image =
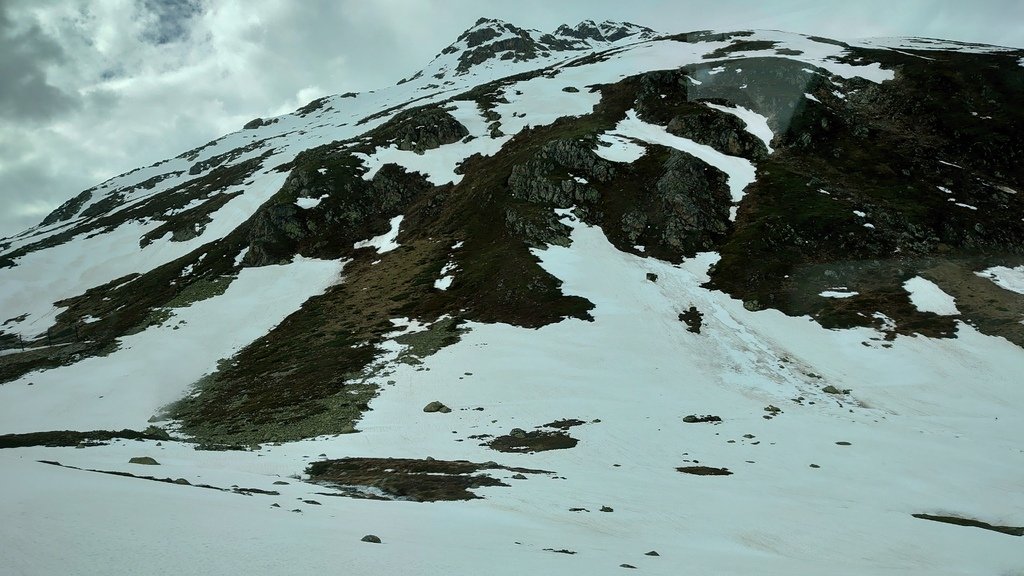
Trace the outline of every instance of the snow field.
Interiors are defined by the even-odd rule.
[[[0,434],[53,430],[97,430],[146,429],[148,418],[159,413],[163,406],[184,396],[195,381],[216,369],[218,360],[227,358],[271,329],[308,299],[339,281],[344,263],[296,257],[292,264],[243,269],[221,296],[197,302],[188,307],[172,309],[173,316],[163,324],[120,339],[120,348],[109,355],[86,358],[72,365],[27,374],[19,379],[0,385]]]
[[[1024,493],[1014,479],[1024,460],[1015,443],[1022,430],[1016,412],[1024,397],[1016,383],[1022,350],[962,325],[956,340],[898,337],[890,349],[860,346],[876,333],[868,329],[834,331],[772,311],[747,312],[740,302],[699,287],[717,256],[705,253],[678,266],[618,252],[597,228],[579,225],[567,210],[558,213],[573,229],[571,246],[535,251],[545,268],[564,281],[563,290],[592,300],[594,321],[567,320],[534,331],[500,324],[471,324],[460,342],[424,359],[424,365],[392,364],[378,377],[383,390],[359,426],[361,433],[265,447],[257,452],[196,452],[186,445],[127,442],[86,450],[37,448],[1,451],[12,497],[0,536],[31,552],[35,535],[46,534],[74,544],[39,561],[54,572],[73,564],[84,573],[132,570],[139,557],[116,552],[128,547],[156,551],[168,570],[189,566],[197,573],[216,573],[221,566],[266,572],[312,569],[326,561],[345,561],[354,573],[448,574],[453,571],[617,573],[625,562],[660,575],[695,569],[726,573],[792,574],[829,570],[848,575],[894,570],[908,574],[1006,573],[1020,567],[1016,540],[1005,535],[913,519],[911,512],[954,513],[1020,526]],[[328,457],[362,456],[486,460],[555,472],[517,481],[498,471],[510,486],[479,489],[484,501],[426,504],[353,500],[317,495],[322,489],[286,478],[287,487],[271,483],[298,472],[321,452]],[[581,442],[573,449],[525,455],[493,452],[467,436],[537,426],[564,417],[588,421],[569,432]],[[185,478],[194,483],[279,490],[280,496],[246,496],[36,465],[28,459],[50,459],[82,467]],[[693,461],[735,472],[725,477],[689,476],[674,470]],[[675,315],[692,304],[705,315],[701,334],[689,333]],[[686,414],[719,414],[722,425],[681,423]],[[454,408],[450,415],[423,413],[420,407],[436,399]],[[162,467],[128,465],[129,456],[153,455]],[[36,512],[42,498],[62,513],[59,518]],[[840,398],[819,391],[827,383],[853,392]],[[366,532],[382,536],[381,547],[357,542]],[[423,326],[395,318],[396,334]],[[784,410],[770,421],[763,418],[768,403]],[[544,548],[575,550],[572,556],[547,552]],[[54,491],[53,486],[74,484],[75,491]],[[28,556],[21,554],[14,565],[28,567]]]

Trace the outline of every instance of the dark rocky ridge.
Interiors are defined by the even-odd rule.
[[[561,26],[552,33],[542,33],[521,28],[500,20],[480,18],[472,28],[460,35],[457,41],[443,50],[440,55],[460,53],[455,74],[465,74],[475,66],[496,58],[505,61],[521,62],[548,56],[552,53],[587,49],[591,47],[590,41],[609,43],[632,37],[640,40],[655,37],[655,32],[648,28],[625,22],[616,23],[607,21],[600,24],[587,20],[572,28],[566,25]]]

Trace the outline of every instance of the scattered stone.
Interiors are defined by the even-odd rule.
[[[382,543],[381,539],[377,536],[372,534],[368,534],[361,538],[361,542],[365,542],[378,544]]]
[[[276,481],[272,484],[277,485],[286,485],[290,484],[288,482],[279,480],[280,481]]]
[[[179,478],[175,480],[174,479],[174,483],[180,485],[191,485],[189,481],[187,479],[183,478]]]
[[[569,509],[570,512],[589,512],[589,510],[585,508],[578,507],[574,507]]]
[[[722,476],[734,474],[726,468],[718,468],[706,466],[687,466],[685,467],[677,467],[676,470],[683,473],[695,475]]]
[[[777,414],[782,413],[781,409],[773,405],[769,405],[764,408],[764,412],[768,412],[773,415]]]
[[[519,428],[514,428],[510,431],[509,436],[513,438],[520,439],[526,438],[528,433],[524,430]]]
[[[699,416],[691,414],[683,418],[683,422],[688,423],[703,423],[716,422],[720,422],[723,420],[719,416],[711,415],[703,415]]]
[[[829,385],[822,388],[822,391],[829,394],[838,395],[846,395],[851,393],[851,389],[839,389],[832,385]]]
[[[750,439],[756,438],[755,437],[755,435],[747,433],[749,434],[743,434],[743,438]]]
[[[575,87],[571,86],[567,86],[562,89],[563,92],[572,93],[578,93],[579,89]]]
[[[812,463],[811,465],[810,463],[810,468],[812,468],[816,469],[820,468],[820,466]]]
[[[432,401],[423,407],[423,412],[428,413],[434,413],[438,412],[443,413],[450,413],[451,409],[444,404],[438,401]]]
[[[314,505],[322,505],[322,504],[315,500],[302,500],[302,502],[307,504]]]
[[[557,553],[571,555],[577,554],[576,553],[576,552],[571,550],[565,549],[558,549],[558,550],[550,548],[546,548],[543,550]]]
[[[614,509],[611,507],[606,506],[602,506],[600,509],[601,512],[614,512]]]
[[[648,272],[647,274],[646,272],[646,279],[649,281],[653,282],[657,282],[658,278],[658,274]]]
[[[850,442],[844,441],[839,441],[835,444],[842,446],[850,446],[851,444]]]
[[[160,465],[154,458],[146,456],[148,457],[132,457],[128,462],[134,464],[149,465]]]
[[[660,555],[657,551],[653,550],[649,551],[650,552],[645,553],[645,556],[651,556],[653,557],[660,556]]]
[[[276,508],[280,508],[280,504],[278,503],[273,503],[271,506],[271,507]]]
[[[636,569],[636,567],[632,565],[624,563],[625,564],[621,564],[620,567],[630,569]]]
[[[545,424],[540,427],[553,428],[563,430],[568,430],[569,428],[586,424],[584,421],[577,419],[562,419]]]
[[[527,480],[528,478],[524,475],[520,473],[517,473],[511,477],[512,479],[521,480]]]
[[[686,324],[689,332],[700,334],[703,320],[703,314],[692,305],[688,310],[678,315],[678,319]]]

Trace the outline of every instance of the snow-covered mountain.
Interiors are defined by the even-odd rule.
[[[586,21],[545,33],[483,18],[412,77],[382,90],[317,99],[290,115],[255,119],[241,130],[162,162],[111,179],[72,198],[39,225],[0,243],[0,446],[4,573],[299,573],[337,565],[357,574],[614,573],[633,568],[655,573],[1015,574],[1023,570],[1024,488],[1021,411],[1024,403],[1024,131],[1024,51],[927,39],[836,40],[772,31],[661,33],[628,23]]]

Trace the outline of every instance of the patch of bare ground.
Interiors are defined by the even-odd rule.
[[[509,434],[496,437],[487,444],[490,448],[501,452],[514,453],[529,453],[562,449],[569,449],[577,446],[578,440],[561,431],[554,431],[536,430],[528,432],[521,429],[513,429]]]
[[[965,320],[984,334],[1003,337],[1019,346],[1024,347],[1024,326],[1021,322],[1024,318],[1024,295],[1004,289],[988,279],[974,273],[988,266],[976,260],[947,260],[937,262],[921,271],[921,276],[934,282],[947,293],[955,298],[957,308]],[[1019,264],[1024,263],[1024,259],[1012,259]]]
[[[684,467],[677,467],[676,470],[680,472],[693,475],[710,476],[725,476],[733,474],[726,468],[720,468],[705,466],[686,466]]]
[[[955,525],[980,528],[1005,534],[1019,537],[1024,535],[1024,527],[998,526],[974,519],[952,516],[921,514],[913,514],[912,516],[916,518],[951,524]]]
[[[484,473],[485,470],[500,470],[525,474],[552,474],[547,471],[508,467],[491,462],[477,463],[461,460],[412,459],[390,458],[345,458],[314,462],[307,467],[306,472],[314,482],[339,488],[368,487],[378,489],[391,499],[411,500],[421,502],[468,500],[482,498],[473,493],[472,489],[491,486],[510,486],[500,480]],[[345,490],[345,495],[358,497],[359,491]]]

